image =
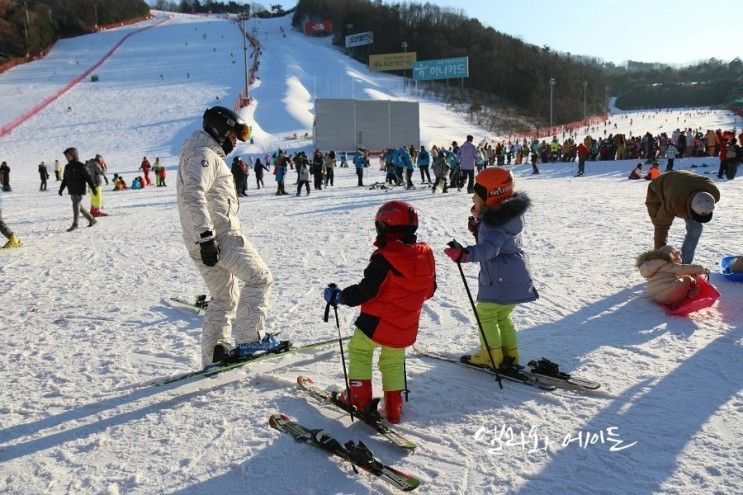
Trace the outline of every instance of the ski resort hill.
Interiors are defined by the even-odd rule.
[[[244,83],[242,37],[236,25],[221,16],[161,15],[141,24],[60,41],[45,58],[0,74],[1,126],[32,113],[0,139],[0,159],[10,165],[12,192],[4,193],[3,218],[24,242],[23,248],[0,251],[0,493],[254,493],[258,494],[393,493],[388,485],[270,429],[267,418],[280,411],[308,426],[328,430],[337,440],[362,440],[383,461],[422,479],[419,493],[614,493],[738,493],[743,479],[740,459],[743,401],[740,383],[743,309],[743,285],[725,280],[716,266],[725,254],[743,254],[743,180],[717,180],[717,157],[677,158],[675,168],[694,171],[715,181],[722,194],[712,221],[706,224],[694,260],[712,270],[710,280],[722,294],[715,305],[686,317],[672,317],[643,295],[645,284],[634,265],[636,255],[652,247],[653,230],[644,205],[647,182],[626,180],[636,161],[587,162],[585,177],[574,177],[576,163],[542,164],[539,176],[527,165],[512,166],[516,189],[531,196],[523,239],[540,299],[517,307],[513,315],[523,362],[545,356],[566,370],[602,383],[599,392],[545,391],[506,380],[500,390],[491,375],[409,351],[406,364],[410,397],[398,430],[419,445],[414,453],[403,452],[362,424],[333,409],[317,406],[295,387],[297,375],[309,375],[322,387],[342,388],[343,372],[337,344],[265,360],[209,378],[156,387],[149,382],[200,368],[201,315],[172,303],[171,298],[191,299],[207,291],[182,242],[175,192],[178,148],[200,124],[205,107],[234,104]],[[253,174],[239,210],[242,226],[274,274],[268,326],[300,345],[339,337],[334,321],[323,322],[322,289],[332,282],[344,287],[359,281],[373,249],[375,212],[386,200],[401,199],[414,204],[420,215],[419,239],[432,245],[437,263],[437,292],[424,306],[416,348],[456,358],[478,348],[477,325],[457,267],[442,252],[449,240],[474,243],[466,227],[472,198],[465,191],[434,194],[414,176],[417,190],[357,188],[354,169],[336,168],[335,185],[302,197],[276,195],[273,175],[265,174],[266,188],[256,190]],[[243,143],[229,156],[255,157],[280,149],[309,151],[314,98],[415,99],[399,77],[369,71],[324,40],[291,31],[288,17],[248,22],[261,46],[258,78],[250,89],[251,104],[240,112],[253,127],[254,143]],[[39,192],[38,162],[53,163],[69,145],[77,147],[84,160],[101,152],[113,171],[132,181],[143,157],[159,157],[168,169],[167,187],[103,193],[105,216],[96,226],[66,233],[71,219],[70,201],[55,194],[60,183],[50,179],[49,192]],[[611,113],[608,133],[671,132],[677,128],[741,130],[732,113],[706,109]],[[508,139],[480,130],[440,101],[420,100],[421,145],[447,145],[472,133],[476,139]],[[350,336],[358,310],[340,306],[340,334]],[[375,160],[365,172],[366,185],[385,180]],[[462,264],[468,285],[476,291],[478,266]],[[684,222],[675,221],[668,242],[681,246]],[[60,93],[64,86],[100,61],[90,74]],[[381,395],[379,376],[375,369],[375,395]]]

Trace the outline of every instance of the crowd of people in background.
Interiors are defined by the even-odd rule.
[[[412,189],[422,186],[429,187],[432,192],[449,192],[452,188],[472,194],[475,175],[490,166],[507,166],[531,163],[533,174],[540,174],[539,165],[560,162],[577,162],[577,178],[584,175],[586,161],[624,160],[629,159],[643,160],[629,174],[630,179],[654,180],[661,174],[660,160],[665,160],[665,171],[673,170],[674,160],[678,158],[701,156],[720,157],[719,177],[733,178],[742,158],[743,132],[736,136],[734,131],[704,131],[688,129],[653,135],[649,132],[635,137],[609,133],[607,137],[593,138],[590,134],[576,144],[576,132],[567,130],[561,143],[555,135],[550,141],[524,138],[520,141],[482,141],[476,145],[473,136],[468,135],[461,146],[456,140],[447,145],[433,145],[430,150],[423,146],[411,145],[385,149],[379,153],[380,170],[385,172],[384,181],[371,184],[371,188],[386,188],[397,186]],[[370,151],[360,147],[354,153],[316,150],[309,156],[303,151],[290,154],[280,148],[274,152],[257,156],[234,156],[231,169],[238,197],[247,197],[248,180],[251,170],[255,173],[256,188],[266,187],[263,180],[264,172],[270,172],[276,179],[276,196],[288,195],[285,182],[289,171],[295,171],[296,196],[300,196],[303,190],[310,195],[310,182],[315,192],[334,186],[335,168],[349,168],[349,158],[358,178],[357,186],[364,187],[364,170],[370,166]],[[420,179],[419,185],[414,184],[417,168]],[[588,127],[587,132],[598,128]]]
[[[598,133],[600,126],[586,127],[584,139],[578,140],[577,129],[564,129],[561,142],[555,134],[550,140],[531,138],[496,141],[483,140],[476,145],[470,134],[460,146],[456,140],[446,145],[421,146],[411,145],[385,149],[379,153],[380,171],[384,171],[384,181],[370,184],[371,188],[403,187],[410,190],[419,187],[430,188],[432,193],[446,193],[454,189],[472,194],[475,176],[492,165],[503,167],[530,163],[534,174],[540,174],[539,165],[560,162],[577,162],[576,178],[584,175],[586,161],[639,160],[627,176],[631,180],[656,180],[664,172],[673,171],[675,159],[702,156],[719,160],[718,178],[733,179],[743,158],[743,132],[736,134],[736,130],[677,128],[671,132],[651,133],[635,136],[608,132],[618,124],[606,121],[602,137],[595,138],[587,132]],[[286,184],[288,171],[294,171],[295,196],[310,195],[310,181],[314,191],[335,187],[335,168],[354,168],[358,187],[364,187],[365,170],[370,167],[370,151],[361,147],[354,152],[315,149],[309,158],[303,150],[292,154],[280,148],[274,152],[256,156],[245,155],[233,157],[230,169],[238,198],[248,196],[248,175],[254,173],[256,190],[265,188],[264,173],[274,175],[277,196],[288,195]],[[56,159],[52,168],[56,182],[63,182],[63,189],[74,183],[72,191],[74,215],[71,230],[76,229],[78,214],[91,218],[106,216],[102,203],[103,185],[109,185],[106,162],[99,153],[83,164],[84,172],[77,171],[67,172],[70,161],[65,164]],[[167,168],[157,156],[153,165],[145,155],[137,170],[142,172],[135,176],[129,185],[121,174],[113,174],[113,191],[142,189],[153,185],[152,173],[155,187],[166,187]],[[38,166],[40,192],[47,191],[50,172],[47,163],[42,160]],[[3,161],[0,165],[0,188],[5,192],[11,192],[9,165]],[[91,202],[89,211],[81,205],[85,182],[90,186]],[[17,236],[5,235],[11,240],[3,247],[15,247]],[[414,184],[417,168],[420,179],[419,185]]]

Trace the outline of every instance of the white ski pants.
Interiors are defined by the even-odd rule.
[[[273,279],[271,272],[253,245],[243,235],[231,235],[219,240],[220,254],[218,263],[213,267],[207,267],[201,260],[199,248],[191,251],[190,255],[204,279],[210,294],[210,298],[204,319],[202,339],[202,365],[212,364],[213,348],[220,339],[229,339],[232,334],[236,345],[261,338],[263,334]],[[236,329],[231,328],[236,317]],[[242,283],[242,291],[238,284],[239,279]]]

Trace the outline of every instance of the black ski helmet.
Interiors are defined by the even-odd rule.
[[[250,129],[236,112],[221,106],[216,106],[207,109],[203,115],[203,122],[202,126],[205,131],[218,142],[226,154],[229,154],[233,148],[232,142],[228,137],[229,131],[233,131],[237,134],[237,139],[243,142],[250,138]]]

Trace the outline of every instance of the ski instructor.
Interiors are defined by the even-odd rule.
[[[241,226],[237,214],[239,206],[232,174],[224,159],[232,151],[238,140],[245,142],[250,136],[250,129],[238,114],[227,108],[216,106],[206,110],[203,116],[203,129],[194,132],[181,147],[177,186],[178,209],[183,232],[183,238],[190,257],[203,277],[210,294],[210,298],[204,319],[202,341],[202,364],[206,366],[219,359],[226,342],[234,335],[234,344],[260,345],[262,341],[272,338],[269,334],[263,335],[273,277],[269,269],[253,245],[241,232]],[[236,329],[232,332],[232,324],[236,317]],[[243,281],[241,291],[237,280]],[[215,346],[220,350],[215,357]]]

